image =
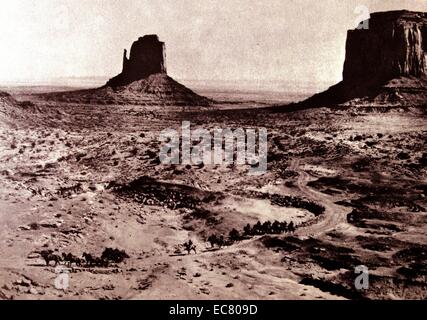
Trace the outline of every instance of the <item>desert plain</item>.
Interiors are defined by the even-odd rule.
[[[0,219],[2,226],[0,233],[0,297],[4,299],[369,299],[426,299],[427,249],[426,154],[427,122],[424,108],[406,107],[385,108],[380,106],[318,108],[285,112],[266,108],[266,103],[235,101],[225,94],[221,103],[198,107],[151,105],[113,104],[105,100],[87,101],[85,93],[76,93],[71,103],[59,98],[47,88],[22,87],[8,89],[12,96],[2,97],[2,125],[0,129]],[[214,166],[194,165],[165,165],[159,162],[159,133],[166,128],[178,128],[189,119],[193,128],[266,128],[268,132],[268,172],[258,176],[248,175],[249,165]],[[106,247],[124,249],[129,257],[124,262],[103,267],[71,266],[68,270],[69,286],[59,291],[54,284],[59,272],[52,263],[48,267],[38,253],[44,249],[81,256],[85,251],[99,256]],[[245,225],[255,226],[258,221],[262,224],[276,221],[296,224],[295,232],[275,234],[269,232],[245,233]],[[355,289],[355,268],[362,265],[369,269],[369,289]],[[212,248],[207,239],[212,235],[227,237],[232,229],[239,231],[241,239]],[[191,239],[196,246],[196,253],[187,254],[182,244]]]

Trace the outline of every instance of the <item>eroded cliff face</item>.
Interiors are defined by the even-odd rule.
[[[127,58],[127,50],[124,51],[123,62],[123,69],[121,74],[109,80],[107,86],[115,87],[122,86],[132,83],[132,82],[144,79],[151,75],[160,73],[161,74],[166,74],[166,51],[164,42],[160,42],[157,35],[147,35],[140,38],[132,45],[129,58]]]
[[[371,14],[368,29],[355,29],[348,32],[346,47],[346,55],[343,73],[343,81],[325,91],[297,104],[302,107],[324,107],[337,105],[404,106],[427,106],[427,13],[404,11],[392,11]]]
[[[29,116],[25,113],[28,113],[28,110],[25,110],[20,107],[18,102],[9,94],[0,90],[0,127],[6,127],[10,125],[16,125],[18,120]]]
[[[1,91],[0,92],[0,108],[9,107],[13,106],[17,103],[16,102],[12,97],[11,95],[5,92]]]
[[[383,82],[401,76],[409,76],[420,77],[427,74],[427,14],[404,11],[398,11],[372,14],[369,23],[369,29],[360,29],[350,30],[348,33],[346,49],[346,57],[343,74],[343,82],[355,82],[366,81]]]

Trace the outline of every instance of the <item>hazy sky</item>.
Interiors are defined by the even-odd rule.
[[[2,1],[0,13],[0,81],[29,79],[42,80],[59,77],[82,76],[113,76],[121,71],[123,49],[128,48],[140,35],[156,33],[166,43],[168,74],[179,79],[216,79],[220,80],[245,79],[336,82],[340,80],[345,51],[346,29],[354,28],[356,19],[360,14],[355,13],[355,8],[361,5],[367,6],[371,12],[405,8],[413,10],[427,11],[427,0],[216,0],[18,0]]]

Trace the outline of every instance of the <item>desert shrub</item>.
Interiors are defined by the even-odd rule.
[[[353,140],[356,141],[362,141],[363,139],[364,138],[360,135],[357,135],[356,138],[355,136]]]
[[[217,244],[218,239],[216,235],[211,235],[207,240],[210,244],[212,248]]]
[[[229,235],[229,240],[232,242],[236,242],[241,240],[241,237],[240,232],[233,228],[230,232]]]
[[[378,143],[375,141],[367,141],[366,144],[368,147],[372,147],[376,145]]]
[[[129,255],[123,250],[116,249],[110,248],[106,248],[103,252],[101,256],[101,258],[102,260],[116,263],[120,263],[124,261],[127,258],[129,258]]]
[[[410,155],[408,153],[404,152],[401,152],[397,154],[396,158],[399,160],[406,160],[410,159]]]
[[[370,165],[370,161],[368,159],[364,158],[365,159],[360,159],[356,161],[356,162],[352,164],[352,169],[356,172],[360,172],[366,170]]]
[[[423,166],[427,166],[427,153],[423,153],[422,157],[420,157],[418,161],[419,161],[419,164]]]
[[[33,102],[29,101],[23,101],[18,104],[23,108],[26,108],[33,107],[36,105]]]

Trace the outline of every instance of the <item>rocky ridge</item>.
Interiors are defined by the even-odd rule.
[[[12,116],[17,112],[17,108],[15,108],[17,104],[17,103],[13,97],[9,94],[5,92],[1,91],[0,92],[0,123],[5,124],[10,118]]]
[[[113,87],[105,86],[101,88],[68,92],[51,93],[44,95],[46,100],[68,103],[78,103],[102,105],[130,105],[153,106],[206,106],[210,104],[210,100],[195,93],[191,90],[165,74],[158,73],[148,76],[147,78],[132,82],[131,84],[117,87]]]

